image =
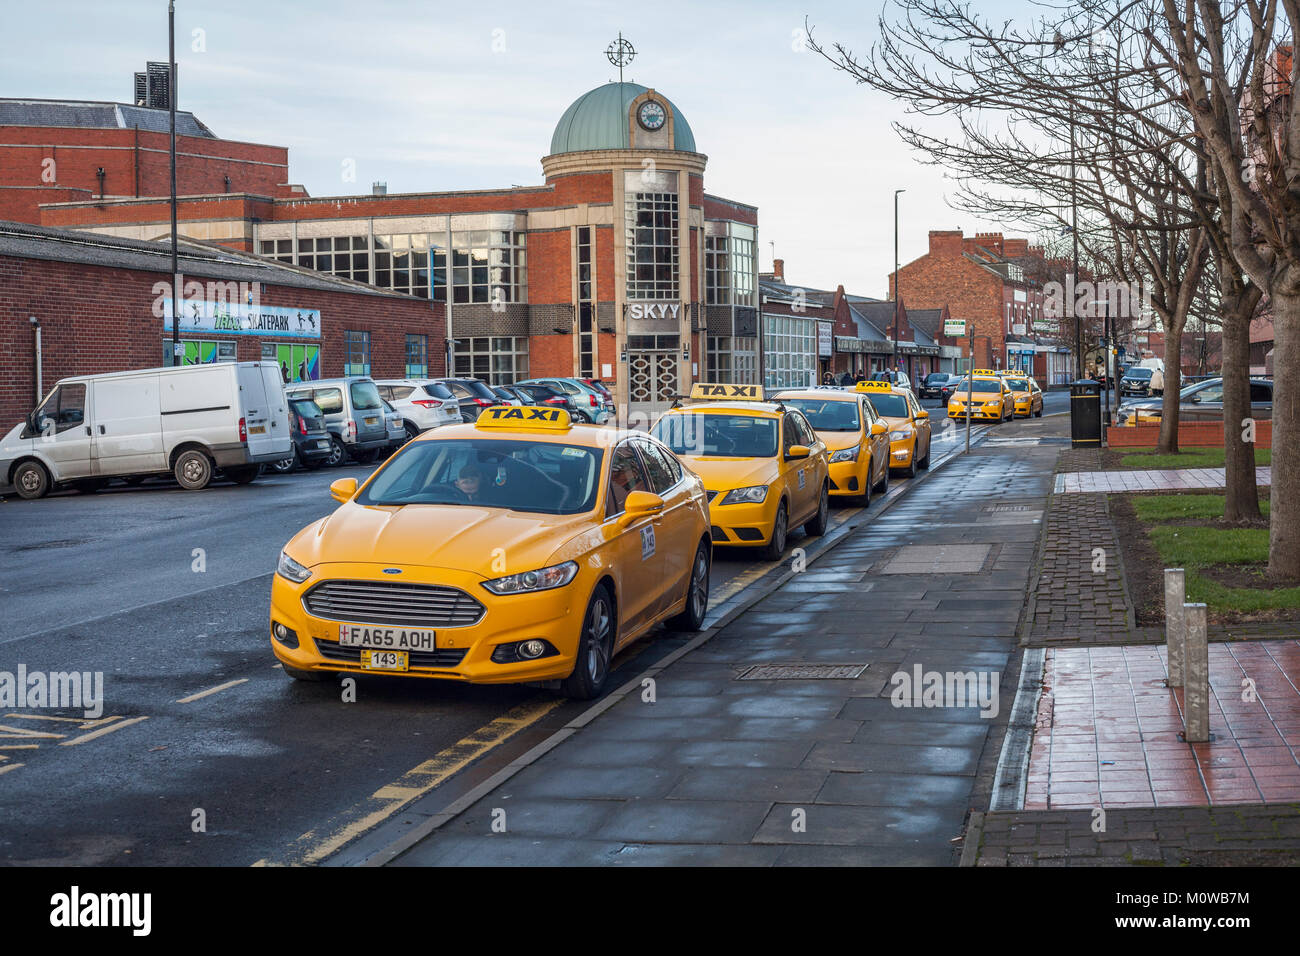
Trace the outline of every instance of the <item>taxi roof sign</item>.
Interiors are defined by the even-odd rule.
[[[974,369],[970,374],[984,376],[992,376],[996,377],[999,373],[995,370],[987,369]]]
[[[483,409],[475,423],[477,428],[504,428],[554,430],[568,430],[572,424],[569,412],[563,409],[534,406],[494,406]]]
[[[894,386],[891,382],[883,380],[858,381],[854,389],[859,392],[892,392]]]
[[[689,397],[693,399],[755,401],[764,401],[762,386],[749,384],[730,384],[696,383],[692,388]]]

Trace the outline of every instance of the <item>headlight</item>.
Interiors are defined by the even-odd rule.
[[[277,568],[277,573],[295,583],[301,583],[311,576],[312,571],[306,567],[295,561],[282,551]]]
[[[910,430],[905,430],[901,429],[892,431],[889,434],[889,438],[894,441],[902,440],[906,438],[911,434]]]
[[[726,493],[720,503],[721,505],[746,503],[761,503],[765,500],[768,489],[767,485],[761,485],[734,489]]]
[[[829,459],[829,463],[844,462],[857,462],[860,446],[852,446],[854,447],[839,450],[834,452]]]
[[[570,561],[565,563],[536,570],[509,575],[483,582],[483,586],[495,594],[503,595],[541,591],[565,586],[572,581],[578,570],[578,563]]]

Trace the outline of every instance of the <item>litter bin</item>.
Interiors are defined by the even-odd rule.
[[[1100,447],[1102,439],[1101,400],[1101,382],[1089,379],[1081,379],[1070,384],[1071,412],[1071,427],[1072,447]]]

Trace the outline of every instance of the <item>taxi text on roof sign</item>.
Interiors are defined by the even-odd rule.
[[[691,399],[723,399],[763,401],[763,394],[761,386],[750,384],[720,384],[698,383],[692,386],[690,394]]]
[[[494,406],[483,410],[476,421],[476,426],[480,428],[515,428],[557,430],[565,430],[572,427],[569,412],[563,409],[521,406]]]
[[[974,369],[971,374],[985,376],[997,376],[998,374],[997,370],[985,369]]]
[[[856,391],[861,392],[892,392],[893,386],[891,382],[882,380],[876,381],[863,381],[856,384]]]

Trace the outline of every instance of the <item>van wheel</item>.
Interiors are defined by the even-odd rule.
[[[14,473],[13,483],[19,496],[25,499],[32,500],[42,498],[49,492],[51,483],[48,472],[43,465],[35,461],[27,461],[18,466]]]
[[[329,457],[325,460],[325,464],[331,467],[341,466],[347,460],[347,453],[345,447],[337,435],[331,434],[330,439],[331,448]]]
[[[607,587],[602,583],[593,594],[584,617],[575,666],[570,676],[564,679],[561,686],[563,694],[572,699],[588,700],[600,696],[608,679],[617,629],[612,600]]]
[[[187,449],[177,459],[173,470],[176,481],[186,490],[201,490],[209,484],[213,475],[213,463],[205,453],[197,449]]]
[[[223,469],[226,477],[239,485],[248,485],[261,475],[261,464],[253,464],[250,465]]]
[[[709,544],[702,541],[696,551],[688,584],[685,608],[681,613],[668,620],[667,625],[675,630],[695,632],[701,630],[707,610],[709,597],[709,581],[711,550]]]

